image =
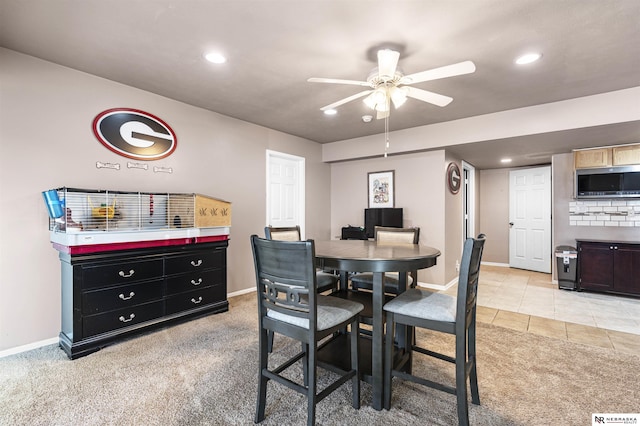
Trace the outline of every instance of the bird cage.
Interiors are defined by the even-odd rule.
[[[231,226],[231,203],[198,194],[181,194],[80,189],[64,187],[43,192],[49,215],[49,231],[68,233],[99,231],[113,232],[126,231],[140,231],[200,227],[201,228]]]

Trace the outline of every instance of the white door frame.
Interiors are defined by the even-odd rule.
[[[274,158],[286,159],[297,163],[298,171],[298,180],[297,184],[298,188],[298,205],[295,207],[298,220],[296,224],[300,226],[302,239],[305,239],[305,158],[289,154],[271,150],[266,150],[266,211],[265,226],[269,226],[270,219],[269,208],[271,201],[271,161]]]
[[[475,224],[476,199],[475,182],[475,167],[464,161],[462,161],[463,175],[463,194],[462,192],[463,199],[462,232],[463,242],[464,244],[465,234],[469,237],[476,237]]]

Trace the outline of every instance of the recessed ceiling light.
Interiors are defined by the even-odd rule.
[[[328,109],[324,111],[324,114],[327,115],[335,115],[337,114],[337,110],[333,109]]]
[[[513,160],[510,158],[504,158],[500,160],[502,164],[503,163],[509,163]]]
[[[362,117],[362,121],[366,123],[368,123],[372,121],[373,117],[372,115],[363,115]]]
[[[519,65],[523,65],[528,64],[534,62],[538,60],[542,57],[542,53],[528,53],[519,57],[515,60],[515,63]]]
[[[210,62],[217,64],[222,64],[226,62],[227,58],[220,53],[216,52],[212,52],[205,55],[205,59],[209,61]]]

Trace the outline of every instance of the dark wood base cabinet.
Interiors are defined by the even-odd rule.
[[[206,243],[103,252],[88,254],[69,254],[60,252],[62,275],[62,329],[60,335],[60,346],[71,360],[86,355],[127,336],[199,316],[229,310],[226,295],[226,249],[228,245],[227,240]]]
[[[640,296],[640,243],[598,241],[592,240],[577,240],[578,258],[578,290],[589,290],[635,296]]]

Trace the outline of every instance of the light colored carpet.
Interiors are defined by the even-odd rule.
[[[255,294],[232,298],[230,312],[206,317],[150,333],[115,344],[72,362],[54,345],[0,359],[0,425],[253,425],[257,382],[257,324]],[[591,425],[591,413],[623,413],[638,412],[640,357],[479,323],[478,336],[478,363],[481,406],[470,405],[470,422],[475,425]],[[362,409],[351,409],[350,385],[346,384],[317,406],[317,425],[457,425],[455,396],[394,379],[393,410],[377,412],[370,407],[371,393],[369,384],[362,384]],[[269,383],[266,425],[297,425],[306,422],[306,402],[304,397],[277,384]],[[413,370],[431,374],[432,378],[453,380],[452,366],[420,357]],[[298,351],[299,344],[278,335],[273,349],[277,357]],[[428,339],[436,348],[453,347],[452,338],[419,332],[418,340]],[[321,387],[329,373],[321,373]],[[301,376],[298,368],[294,375]]]

